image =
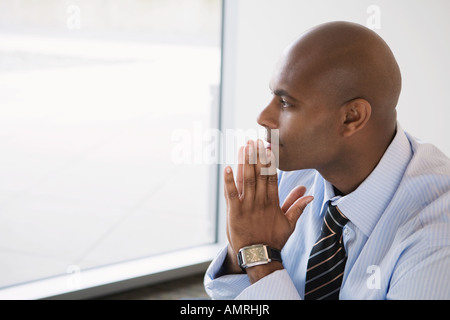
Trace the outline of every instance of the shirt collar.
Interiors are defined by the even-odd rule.
[[[335,196],[332,185],[325,180],[324,201],[331,200],[333,205],[337,205],[344,215],[369,238],[372,231],[391,200],[400,182],[412,155],[411,145],[403,130],[397,122],[397,132],[393,140],[380,161],[376,167],[368,177],[351,193],[343,197]]]

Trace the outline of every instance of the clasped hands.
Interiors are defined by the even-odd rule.
[[[250,140],[247,144],[239,149],[236,182],[231,167],[227,166],[224,171],[224,190],[227,208],[227,234],[229,245],[227,260],[228,267],[231,272],[239,272],[236,256],[238,251],[243,247],[255,244],[266,244],[276,249],[281,250],[294,230],[298,219],[307,205],[313,200],[313,196],[304,196],[307,189],[303,186],[298,186],[292,190],[280,208],[278,192],[278,180],[275,163],[275,155],[271,150],[265,148],[262,140],[255,141]],[[274,271],[282,268],[282,264],[273,262],[268,264],[246,269],[251,282],[255,282]]]

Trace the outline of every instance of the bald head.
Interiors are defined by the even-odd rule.
[[[371,104],[373,120],[395,122],[395,108],[397,104],[401,88],[401,74],[397,63],[392,52],[384,40],[371,30],[358,24],[347,22],[330,22],[318,26],[306,31],[303,35],[287,48],[284,54],[284,63],[289,63],[294,70],[302,71],[295,74],[303,77],[308,76],[312,90],[319,91],[330,99],[330,103],[339,105],[356,98],[363,98]]]

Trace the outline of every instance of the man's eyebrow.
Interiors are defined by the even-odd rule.
[[[282,89],[279,89],[272,91],[273,94],[277,96],[286,97],[291,100],[297,101],[299,100],[295,98],[289,94],[286,90]]]

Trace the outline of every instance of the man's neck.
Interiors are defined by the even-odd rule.
[[[321,173],[322,177],[332,184],[336,195],[346,195],[356,190],[361,183],[368,177],[377,166],[395,136],[395,131],[392,138],[384,143],[379,143],[377,147],[375,144],[370,144],[364,149],[357,150],[353,154],[349,152],[338,161],[328,168],[322,169],[316,169]]]

